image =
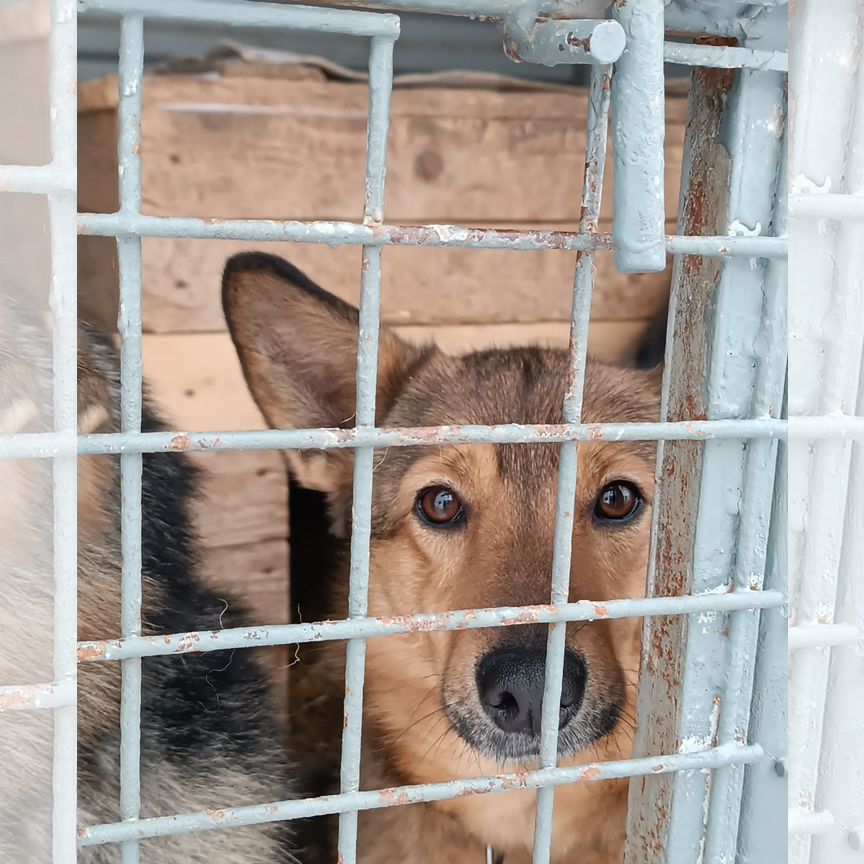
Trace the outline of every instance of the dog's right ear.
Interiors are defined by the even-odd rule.
[[[224,314],[250,391],[269,425],[275,428],[347,428],[354,425],[356,384],[355,380],[359,314],[355,308],[317,286],[302,273],[279,257],[258,253],[241,253],[228,260],[223,275],[222,294]],[[382,326],[380,334],[377,403],[379,417],[386,411],[401,383],[429,352],[409,345]],[[346,456],[331,451],[329,459],[304,452],[289,454],[289,460],[300,484],[330,493],[344,481]]]

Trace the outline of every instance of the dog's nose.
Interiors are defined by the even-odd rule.
[[[476,678],[480,699],[487,714],[499,728],[508,733],[521,733],[536,736],[540,734],[542,699],[543,698],[546,650],[522,648],[495,649],[485,656],[477,666]],[[577,713],[583,699],[587,674],[584,661],[575,653],[567,651],[565,655],[559,722],[560,729]]]

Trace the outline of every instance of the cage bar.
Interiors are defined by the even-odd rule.
[[[77,108],[75,96],[77,27],[73,0],[51,0],[50,140],[52,166],[47,170],[61,182],[48,196],[51,239],[51,274],[50,303],[53,320],[53,418],[55,434],[73,444],[77,431],[77,244],[75,234],[76,202],[75,184],[77,159]],[[72,453],[53,460],[53,528],[54,606],[53,677],[60,688],[77,688],[77,460]],[[67,864],[75,858],[77,822],[77,689],[70,701],[54,708],[54,744],[52,794],[52,859],[55,864]]]
[[[204,219],[185,217],[126,216],[122,214],[86,214],[79,214],[79,232],[91,236],[116,236],[120,234],[138,234],[142,236],[200,239],[223,239],[312,243],[373,246],[400,245],[440,248],[505,249],[520,251],[540,251],[558,249],[571,251],[614,250],[613,235],[561,231],[488,229],[448,225],[401,226],[389,225],[362,225],[348,222]],[[723,236],[666,236],[664,242],[667,253],[678,255],[760,258],[787,257],[788,241],[781,237]]]
[[[783,72],[788,72],[788,54],[784,51],[762,50],[745,47],[723,46],[666,42],[663,49],[665,62],[670,63],[711,68],[748,68],[756,70]]]
[[[864,629],[848,623],[824,624],[815,624],[790,626],[788,634],[789,651],[804,650],[813,648],[832,647],[850,645],[864,641]]]
[[[169,0],[78,0],[79,12],[99,12],[175,21],[218,23],[233,26],[291,29],[297,31],[311,31],[344,35],[397,38],[399,33],[399,18],[394,15],[331,9],[319,7],[261,2],[250,3],[243,0]]]
[[[392,88],[394,39],[377,36],[372,39],[369,61],[369,106],[364,223],[380,223],[383,219],[383,211],[390,101]],[[365,247],[363,251],[356,379],[356,427],[361,430],[374,428],[376,403],[380,317],[381,275],[381,247]],[[371,517],[374,449],[368,446],[356,448],[354,466],[349,589],[349,618],[363,618],[367,615],[370,563]],[[340,789],[342,793],[358,792],[360,783],[361,751],[366,644],[362,637],[348,641],[346,652],[344,716],[340,773]],[[338,853],[341,864],[355,864],[357,852],[358,811],[347,810],[339,815]]]
[[[357,618],[300,624],[228,628],[215,631],[200,631],[78,643],[79,662],[110,661],[135,656],[145,657],[201,652],[361,638],[365,639],[410,632],[427,632],[612,619],[628,617],[667,616],[695,614],[713,611],[726,612],[754,608],[775,608],[785,603],[785,595],[778,590],[733,592],[722,595],[715,594],[583,601],[553,605],[457,610],[440,613],[423,613],[393,618]]]
[[[742,222],[765,217],[779,234],[786,232],[786,139],[782,119],[785,115],[785,81],[781,75],[742,70],[736,108],[746,118],[739,144],[733,149],[732,198],[728,214]],[[728,345],[732,340],[753,335],[756,372],[749,380],[733,367],[719,383],[720,398],[729,397],[729,380],[742,380],[746,383],[739,404],[753,417],[779,416],[786,376],[787,262],[774,260],[760,270],[749,270],[750,282],[746,281],[739,262],[725,267],[732,292],[728,292],[732,311],[743,306],[738,291],[750,292],[762,283],[761,307],[754,310],[757,327],[747,329],[728,315],[733,324],[723,341]],[[762,588],[768,551],[768,532],[773,505],[774,472],[777,461],[777,442],[748,440],[741,473],[741,498],[736,527],[734,560],[730,556],[731,583],[736,588]],[[726,671],[716,732],[718,742],[747,741],[760,614],[746,611],[727,619]],[[719,864],[735,858],[744,770],[720,768],[711,777],[705,857],[706,864]],[[786,861],[778,845],[766,861]],[[718,318],[727,312],[718,304]],[[756,184],[763,194],[753,194]],[[772,122],[758,121],[768,115]]]
[[[790,358],[790,427],[797,437],[789,447],[791,621],[801,629],[851,621],[837,603],[853,601],[860,565],[860,541],[855,538],[856,517],[851,509],[857,501],[849,482],[853,465],[851,442],[842,438],[844,427],[862,420],[841,422],[844,415],[860,412],[861,327],[848,324],[864,317],[862,223],[855,218],[862,185],[864,121],[860,105],[862,89],[860,4],[843,0],[832,5],[831,16],[813,2],[801,3],[791,35],[794,61],[790,76],[791,97],[797,102],[797,133],[790,148],[790,187],[798,195],[789,233],[795,240],[797,257],[790,299],[789,330],[796,347]],[[861,856],[850,846],[840,821],[850,829],[863,820],[859,797],[849,793],[860,782],[861,760],[843,740],[832,720],[841,718],[849,708],[839,690],[855,667],[854,648],[795,650],[791,655],[789,783],[790,822],[789,861],[793,864],[844,864]],[[814,414],[839,416],[822,424],[823,440],[816,442],[798,439]],[[829,681],[833,678],[837,714],[828,722]],[[813,218],[830,220],[824,226],[814,225]],[[849,511],[848,518],[838,518],[837,512]],[[854,676],[860,680],[860,661]]]
[[[118,79],[119,92],[118,177],[120,211],[129,214],[141,212],[141,178],[140,151],[144,41],[144,23],[141,15],[124,16],[121,21]],[[121,431],[133,435],[141,432],[142,406],[141,237],[133,235],[117,237],[120,299],[118,321],[121,349],[120,363]],[[125,452],[120,455],[121,497],[121,632],[125,638],[141,635],[142,585],[142,454]],[[140,815],[140,759],[142,692],[142,659],[133,657],[122,661],[120,717],[120,820],[137,819]],[[139,843],[132,838],[121,845],[122,864],[136,864],[140,859]]]
[[[359,447],[437,446],[443,444],[503,444],[558,443],[572,441],[700,441],[731,438],[746,439],[787,437],[787,425],[783,420],[754,419],[719,421],[698,420],[660,423],[534,424],[466,425],[459,426],[356,429],[265,430],[245,432],[150,432],[137,435],[118,433],[79,436],[77,447],[78,455],[102,455],[135,452],[266,450],[282,449],[305,450],[353,449]],[[31,433],[17,436],[0,435],[0,458],[48,458],[75,452],[75,442],[49,433]],[[816,422],[801,422],[798,434],[802,437],[819,437],[831,434],[830,418],[805,418]],[[850,437],[864,435],[864,425],[856,422],[847,430]]]
[[[783,310],[783,270],[769,278],[771,299],[763,312],[764,264],[735,258],[721,262],[675,263],[670,313],[673,330],[667,348],[663,420],[700,413],[712,420],[773,415],[782,398],[785,346],[775,329],[760,333],[760,322]],[[740,71],[737,85],[728,71],[698,70],[692,79],[680,214],[684,234],[743,231],[759,235],[771,225],[784,106],[782,77],[776,72]],[[739,523],[738,503],[746,493],[743,516],[758,530],[770,506],[774,458],[761,441],[751,457],[751,489],[744,490],[744,454],[741,441],[711,441],[701,453],[688,444],[660,442],[649,594],[723,590],[731,578],[735,549],[746,529]],[[723,675],[729,669],[725,618],[710,614],[677,621],[646,621],[637,720],[636,753],[703,747],[717,736],[721,710],[747,716],[749,688],[739,696]],[[695,771],[631,785],[627,862],[682,862],[717,853],[705,847],[709,778]],[[760,583],[767,525],[750,547],[748,577]],[[740,779],[736,777],[733,793],[714,803],[715,813],[736,820]],[[753,620],[742,636],[733,638],[740,655],[753,650]],[[713,309],[713,328],[709,328],[704,309]],[[752,663],[750,654],[737,660]]]
[[[17,685],[8,685],[0,686],[0,713],[15,711],[37,710],[75,705],[76,695],[76,689],[73,681],[67,679],[60,682],[54,682],[43,684]]]
[[[615,171],[613,232],[616,268],[622,272],[663,271],[666,267],[664,189],[665,89],[663,47],[665,33],[663,0],[640,0],[614,6],[615,17],[625,30],[627,45],[617,64],[613,88]]]
[[[864,814],[859,789],[864,765],[853,731],[860,725],[860,707],[849,689],[862,679],[862,652],[856,634],[864,605],[860,584],[862,541],[860,479],[864,470],[860,444],[842,440],[850,419],[840,416],[823,424],[828,434],[819,442],[802,440],[790,445],[790,535],[792,628],[790,639],[791,654],[789,792],[790,816],[789,860],[795,864],[845,864],[860,860]],[[860,414],[864,400],[861,321],[864,314],[861,277],[864,260],[860,199],[864,188],[864,112],[860,106],[864,87],[864,65],[861,61],[862,22],[860,4],[839,2],[826,17],[814,3],[800,4],[792,34],[796,60],[789,83],[798,105],[798,133],[790,151],[795,208],[790,231],[796,240],[798,261],[791,289],[790,337],[797,341],[789,378],[795,382],[789,422],[798,436],[809,421],[807,414]]]
[[[611,66],[592,67],[588,112],[588,123],[580,232],[597,231],[606,155],[612,72]],[[574,278],[567,387],[563,408],[564,422],[575,424],[581,423],[594,266],[594,256],[590,251],[579,254]],[[551,605],[567,603],[569,595],[575,501],[578,477],[577,442],[571,441],[561,445],[551,580]],[[559,715],[565,658],[566,623],[549,624],[544,673],[540,743],[540,769],[554,768],[558,763]],[[533,864],[548,864],[551,858],[554,793],[554,787],[541,787],[537,794]]]
[[[83,829],[79,835],[79,846],[83,847],[141,839],[328,815],[339,813],[446,800],[472,795],[494,794],[523,789],[536,789],[550,785],[559,786],[579,782],[593,782],[652,774],[656,775],[685,770],[700,770],[713,768],[731,761],[750,762],[764,758],[764,752],[759,745],[727,746],[690,754],[676,754],[631,760],[613,761],[436,783],[424,784],[268,803],[244,807],[212,809],[202,812],[99,825]]]
[[[738,837],[738,851],[743,861],[787,861],[788,784],[787,779],[788,741],[788,707],[787,688],[788,666],[788,603],[762,612],[759,628],[759,649],[757,653],[749,733],[751,739],[759,741],[771,758],[755,763],[745,771]],[[774,508],[772,512],[763,589],[786,592],[788,569],[788,506],[786,501],[788,468],[785,441],[777,444],[778,456],[775,478]]]
[[[737,259],[724,262],[712,298],[714,325],[709,335],[706,410],[709,419],[776,415],[782,402],[786,351],[784,327],[786,276],[783,266],[766,269]],[[726,585],[762,587],[776,454],[774,445],[750,441],[745,448],[732,440],[705,445],[701,462],[701,486],[693,549],[693,590],[702,591]],[[725,620],[722,615],[706,622],[691,618],[687,623],[678,735],[679,747],[702,741],[746,740],[758,615],[744,613]],[[778,166],[782,151],[785,110],[784,82],[780,73],[737,72],[723,120],[730,160],[724,212],[727,225],[739,224],[757,232],[773,224],[783,229],[782,202],[786,188],[778,184]],[[735,853],[742,776],[720,771],[709,777],[692,772],[673,778],[673,808],[669,825],[669,861],[689,861],[704,848],[705,864],[717,864]]]
[[[65,170],[61,170],[58,165],[53,163],[46,165],[0,165],[0,192],[7,193],[15,193],[48,195],[55,192],[65,191],[75,193],[76,183],[74,173],[70,176],[67,165]]]

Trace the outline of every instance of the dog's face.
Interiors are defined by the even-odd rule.
[[[544,604],[549,602],[560,446],[542,445],[414,446],[375,452],[369,609],[371,615],[393,616],[458,609]],[[384,728],[396,759],[417,780],[471,769],[471,761],[533,763],[538,755],[547,627],[529,624],[515,627],[412,634],[369,641],[366,703]],[[269,423],[277,428],[346,427],[354,425],[357,319],[355,310],[322,291],[284,262],[262,255],[242,255],[229,261],[222,289],[226,315],[249,385]],[[399,426],[516,423],[561,423],[568,362],[565,352],[534,349],[491,351],[456,358],[407,345],[383,329],[379,356],[377,424]],[[598,600],[643,595],[649,541],[654,462],[653,445],[597,442],[580,443],[569,598]],[[558,747],[565,758],[608,739],[632,710],[641,627],[636,619],[568,625]],[[659,410],[658,375],[588,365],[583,415],[587,422],[656,420]],[[349,534],[353,455],[348,451],[291,453],[292,468],[302,484],[327,492],[336,532]]]

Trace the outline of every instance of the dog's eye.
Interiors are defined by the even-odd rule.
[[[596,500],[595,511],[597,518],[607,521],[620,521],[628,519],[635,514],[642,502],[641,494],[635,485],[624,481],[617,481],[604,486]]]
[[[464,521],[464,509],[461,499],[450,489],[443,486],[433,486],[425,489],[420,492],[417,499],[417,511],[421,519],[428,524],[434,526],[448,526]]]

